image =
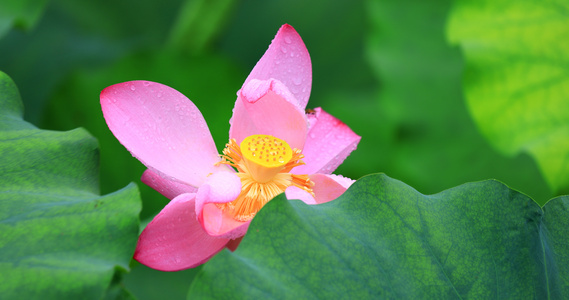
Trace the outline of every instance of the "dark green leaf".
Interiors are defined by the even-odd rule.
[[[99,299],[103,297],[117,272],[126,272],[136,244],[138,232],[138,214],[140,210],[140,200],[136,186],[132,185],[106,196],[99,196],[98,185],[98,146],[96,140],[83,129],[61,132],[40,130],[21,119],[22,107],[16,87],[8,76],[0,72],[0,162],[0,293],[3,299]],[[107,292],[125,298],[126,292],[115,289]]]
[[[215,38],[226,23],[229,16],[235,6],[237,1],[233,0],[191,0],[185,2],[172,29],[169,43],[175,50],[189,54],[203,53],[205,49]]]
[[[545,1],[525,0],[487,0],[485,1],[457,1],[451,13],[448,25],[448,36],[451,41],[460,45],[464,52],[467,62],[464,84],[469,108],[481,131],[492,144],[504,154],[512,155],[522,152],[530,153],[536,160],[550,186],[557,192],[569,190],[569,106],[567,100],[569,96],[569,75],[567,64],[569,57],[569,2],[562,0]]]
[[[0,2],[0,38],[12,27],[16,27],[22,29],[28,29],[33,26],[38,20],[44,8],[47,1],[45,0],[4,0]]]
[[[189,298],[248,299],[274,298],[281,299],[535,299],[558,298],[569,293],[567,269],[566,265],[569,249],[563,234],[569,225],[568,197],[551,200],[546,217],[538,204],[528,197],[496,181],[488,181],[465,184],[434,195],[424,195],[401,182],[380,174],[362,178],[337,200],[321,205],[309,206],[299,201],[288,201],[281,195],[266,205],[254,219],[240,247],[233,253],[225,250],[209,262],[198,275],[191,288]]]

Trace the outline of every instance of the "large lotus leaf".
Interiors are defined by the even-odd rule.
[[[0,294],[2,299],[99,299],[105,296],[127,297],[128,293],[117,284],[121,272],[127,270],[136,244],[138,232],[138,217],[141,207],[137,187],[132,185],[106,196],[100,196],[98,189],[98,146],[96,140],[83,129],[61,132],[41,130],[22,120],[22,107],[17,90],[12,80],[5,74],[0,72],[0,186]]]
[[[481,131],[492,144],[504,154],[513,155],[520,152],[530,153],[537,161],[550,186],[557,192],[569,190],[569,112],[569,72],[566,64],[569,59],[569,2],[563,0],[545,1],[523,0],[506,0],[462,1],[458,0],[453,8],[448,24],[448,36],[451,42],[459,44],[463,51],[467,62],[464,81],[465,92],[469,108]]]
[[[275,198],[262,209],[252,222],[248,232],[240,246],[235,252],[223,251],[205,266],[192,285],[188,298],[245,299],[443,299],[535,299],[558,298],[569,293],[567,267],[569,260],[569,246],[565,241],[569,218],[569,197],[559,197],[547,203],[547,214],[531,199],[497,181],[486,181],[465,184],[434,195],[423,195],[407,185],[381,174],[361,178],[337,200],[325,204],[309,206],[299,201],[288,201],[282,196]]]

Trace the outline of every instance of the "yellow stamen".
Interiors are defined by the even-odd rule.
[[[293,149],[283,140],[267,135],[253,135],[244,139],[238,147],[235,139],[231,139],[223,151],[222,160],[218,164],[227,164],[236,168],[242,184],[242,191],[235,201],[223,204],[218,204],[218,207],[231,213],[234,218],[239,221],[250,221],[254,216],[267,202],[290,186],[296,186],[314,195],[312,189],[314,184],[307,175],[299,175],[287,173],[293,168],[304,164],[301,159],[304,157],[299,149]]]

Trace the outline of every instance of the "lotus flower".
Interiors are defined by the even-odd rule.
[[[161,84],[147,81],[132,81],[109,86],[101,92],[101,103],[104,117],[111,131],[126,148],[148,168],[142,176],[142,181],[171,200],[167,206],[150,222],[140,235],[134,257],[138,261],[152,268],[165,271],[176,271],[201,265],[224,248],[235,249],[246,232],[251,220],[263,205],[284,191],[288,199],[299,199],[309,204],[323,203],[338,198],[354,181],[332,173],[356,147],[360,138],[342,122],[319,108],[305,112],[311,88],[311,61],[304,43],[292,26],[286,24],[281,27],[269,48],[254,68],[239,91],[230,123],[229,141],[220,156],[205,121],[197,107],[187,98],[176,90]]]

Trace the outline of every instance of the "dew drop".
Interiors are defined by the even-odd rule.
[[[132,91],[136,91],[134,90],[136,89],[134,85],[131,85],[130,88]]]
[[[292,42],[289,36],[285,36],[285,38],[284,39],[287,44],[290,44]]]
[[[300,77],[294,77],[293,79],[293,83],[296,85],[300,85],[302,82],[302,78]]]
[[[281,52],[283,53],[287,53],[287,48],[285,47],[281,47]]]
[[[150,82],[146,81],[144,81],[143,84],[145,86],[149,86],[150,84]]]

